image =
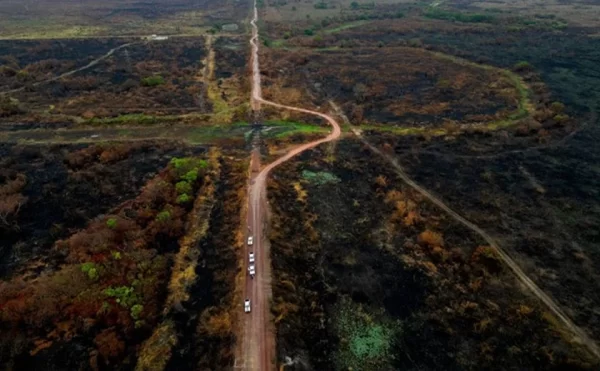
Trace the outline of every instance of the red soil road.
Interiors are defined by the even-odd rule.
[[[259,66],[258,61],[258,29],[256,25],[258,14],[255,2],[254,7],[254,17],[251,22],[252,28],[252,37],[250,41],[252,49],[252,90],[251,105],[255,113],[259,111],[262,104],[270,105],[278,108],[301,112],[318,116],[324,119],[332,126],[333,130],[327,137],[295,147],[283,156],[260,170],[260,158],[258,149],[253,149],[251,164],[252,173],[249,188],[247,223],[248,228],[247,236],[253,235],[254,245],[248,246],[246,255],[252,250],[255,256],[256,275],[253,279],[246,273],[245,298],[251,300],[252,310],[243,317],[243,332],[238,338],[234,369],[269,371],[275,369],[275,347],[274,326],[270,319],[271,275],[270,246],[264,235],[267,217],[266,180],[271,170],[295,156],[319,145],[337,139],[341,134],[340,125],[330,116],[320,112],[275,103],[262,98]],[[244,266],[247,271],[248,263],[248,258],[246,257]]]

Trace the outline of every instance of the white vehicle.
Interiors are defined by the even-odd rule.
[[[244,303],[244,309],[245,313],[249,313],[251,310],[251,303],[249,299],[246,299]]]
[[[249,236],[247,242],[248,245],[253,245],[253,237],[251,236]]]
[[[249,255],[249,263],[255,263],[255,256],[253,252],[250,252]]]
[[[255,265],[253,264],[251,264],[248,268],[249,273],[252,279],[253,278],[256,273],[255,269]]]

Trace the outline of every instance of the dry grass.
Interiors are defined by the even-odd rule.
[[[189,288],[196,282],[196,268],[200,252],[196,247],[199,241],[206,236],[210,222],[210,216],[215,200],[215,183],[220,177],[219,150],[213,147],[209,155],[209,173],[205,176],[202,188],[199,191],[194,203],[193,210],[189,213],[189,217],[187,223],[187,233],[180,241],[180,249],[175,258],[174,265],[169,286],[169,294],[165,303],[164,314],[166,314],[188,300],[190,295]]]
[[[169,320],[164,322],[156,328],[150,338],[143,343],[136,367],[136,371],[160,371],[164,370],[171,356],[172,349],[177,345],[178,341],[174,323]]]

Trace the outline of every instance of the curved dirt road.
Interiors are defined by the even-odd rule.
[[[253,236],[254,244],[247,248],[246,255],[251,251],[255,254],[256,276],[252,279],[246,273],[245,298],[251,299],[252,311],[248,314],[244,314],[242,338],[238,340],[234,369],[269,371],[274,369],[276,361],[274,330],[270,318],[271,283],[269,244],[264,235],[267,208],[266,191],[266,180],[271,170],[295,156],[318,145],[337,139],[341,134],[340,126],[333,118],[323,113],[301,108],[283,105],[266,100],[262,98],[259,64],[258,59],[258,29],[256,23],[258,16],[256,1],[254,7],[254,16],[251,22],[252,28],[252,37],[250,41],[252,49],[252,87],[251,106],[254,112],[258,112],[263,104],[269,105],[279,108],[315,115],[324,119],[332,126],[333,130],[327,137],[295,147],[283,156],[260,170],[260,158],[258,149],[253,149],[251,164],[252,175],[249,189],[247,223],[248,229],[248,236]],[[244,268],[248,268],[248,260],[246,256]]]

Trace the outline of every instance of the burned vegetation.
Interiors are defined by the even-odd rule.
[[[400,181],[390,167],[357,141],[346,140],[337,144],[335,161],[323,161],[327,148],[321,147],[280,168],[269,183],[269,196],[273,211],[271,239],[273,259],[274,294],[273,311],[277,328],[278,358],[291,369],[340,369],[357,368],[366,370],[395,369],[475,369],[489,367],[507,369],[518,367],[533,369],[593,369],[598,366],[584,350],[571,342],[551,313],[524,291],[493,249]]]
[[[193,369],[200,361],[207,368],[219,368],[231,362],[227,350],[234,339],[229,318],[232,305],[232,275],[236,274],[235,248],[228,237],[219,238],[235,228],[227,223],[239,221],[240,195],[239,188],[245,163],[215,149],[190,148],[177,143],[146,143],[83,146],[25,147],[4,147],[0,192],[18,206],[2,205],[2,281],[0,285],[0,358],[6,367],[36,369],[163,369],[168,362],[174,362],[181,369]],[[171,359],[172,351],[185,359]],[[163,339],[158,349],[152,339]],[[153,361],[158,353],[161,362]]]
[[[501,120],[516,114],[523,99],[519,90],[521,82],[518,77],[498,69],[486,68],[457,59],[415,48],[363,48],[354,50],[338,50],[314,52],[303,50],[287,52],[272,49],[263,63],[269,72],[265,81],[265,95],[271,100],[305,105],[307,99],[317,106],[331,99],[338,103],[356,125],[371,124],[414,126],[441,125],[446,122],[470,123]]]
[[[6,84],[11,87],[3,96],[5,101],[4,120],[39,120],[45,119],[64,120],[70,116],[80,117],[86,120],[132,114],[160,115],[183,113],[199,109],[199,102],[206,99],[206,89],[202,74],[205,55],[203,38],[182,39],[151,42],[140,40],[105,40],[103,45],[119,44],[110,50],[110,54],[103,54],[95,58],[89,57],[89,63],[82,66],[74,65],[72,58],[98,48],[98,41],[84,42],[63,41],[57,46],[56,42],[40,41],[35,44],[27,43],[29,53],[38,59],[34,61],[19,57],[3,69],[17,72]],[[55,54],[63,54],[64,61],[57,60]],[[210,111],[210,106],[206,106],[204,113]],[[11,100],[14,110],[9,110]]]

